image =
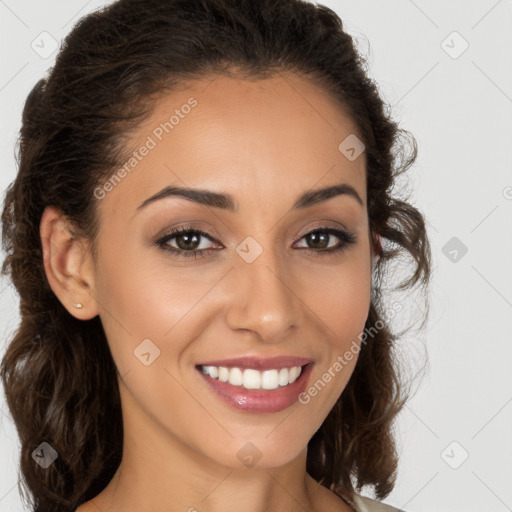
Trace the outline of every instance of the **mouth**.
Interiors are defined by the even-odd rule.
[[[298,397],[305,389],[314,363],[310,361],[302,365],[290,366],[283,366],[287,361],[281,361],[274,367],[268,367],[268,361],[264,363],[265,369],[251,368],[246,365],[234,366],[220,366],[209,364],[199,364],[194,366],[209,389],[231,407],[247,412],[277,412],[287,408],[297,402]]]

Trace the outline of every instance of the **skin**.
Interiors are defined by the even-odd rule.
[[[69,313],[84,321],[99,314],[118,370],[124,425],[123,463],[105,490],[77,510],[81,512],[210,511],[349,511],[349,505],[306,474],[306,445],[334,405],[353,372],[357,355],[307,404],[296,403],[281,412],[264,414],[244,412],[228,406],[208,389],[194,366],[199,362],[241,356],[300,355],[315,360],[309,383],[315,383],[345,353],[364,328],[370,303],[372,251],[366,203],[365,155],[351,162],[337,148],[349,134],[359,134],[356,125],[323,90],[295,74],[281,73],[258,82],[219,76],[191,83],[184,89],[162,95],[151,116],[132,135],[128,144],[135,151],[157,127],[192,96],[199,102],[103,199],[97,200],[101,224],[98,259],[94,261],[89,244],[71,237],[65,217],[53,207],[46,207],[40,226],[45,269],[50,285]],[[175,256],[151,244],[173,228],[192,224],[221,242],[202,237],[200,248],[218,248],[200,258]],[[169,185],[193,187],[231,194],[240,206],[237,212],[201,205],[183,198],[168,197],[136,210],[144,200]],[[321,254],[304,234],[325,226],[355,232],[357,242],[339,253]],[[362,206],[350,195],[340,195],[300,211],[290,208],[301,193],[341,183],[351,184],[363,200]],[[160,355],[147,367],[133,354],[137,346],[148,337],[160,349]],[[247,263],[235,249],[249,235],[264,249],[255,262]],[[250,441],[262,455],[254,467],[245,467],[236,454]],[[323,247],[339,246],[340,240],[331,234]],[[167,243],[179,248],[177,237]],[[84,304],[82,310],[72,307],[77,302]]]

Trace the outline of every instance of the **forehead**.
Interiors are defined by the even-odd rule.
[[[191,186],[231,193],[238,197],[241,193],[248,201],[255,198],[260,201],[263,190],[269,201],[283,199],[283,194],[296,196],[305,190],[342,182],[350,183],[365,199],[365,154],[352,161],[340,149],[340,144],[352,136],[361,139],[357,126],[347,114],[342,106],[320,87],[292,73],[282,72],[270,78],[254,80],[217,76],[191,82],[177,90],[160,95],[155,102],[152,113],[134,132],[127,144],[131,152],[124,163],[125,175],[103,201],[128,212],[137,208],[141,200],[168,185]]]

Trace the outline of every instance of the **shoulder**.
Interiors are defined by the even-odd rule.
[[[406,512],[401,509],[388,505],[376,500],[356,494],[352,495],[352,501],[356,508],[357,512]]]

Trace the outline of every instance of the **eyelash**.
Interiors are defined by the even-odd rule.
[[[161,249],[179,257],[194,257],[196,258],[205,256],[205,254],[219,249],[198,249],[187,251],[171,247],[166,243],[170,240],[181,234],[198,234],[209,239],[214,242],[219,243],[216,239],[212,238],[208,233],[196,228],[184,227],[180,227],[155,241],[155,244]],[[337,236],[342,242],[335,248],[325,249],[302,248],[300,249],[317,254],[322,253],[328,255],[335,253],[341,253],[351,245],[356,243],[356,237],[354,233],[349,232],[329,227],[319,227],[303,235],[301,239],[309,235],[319,233],[325,233]]]

